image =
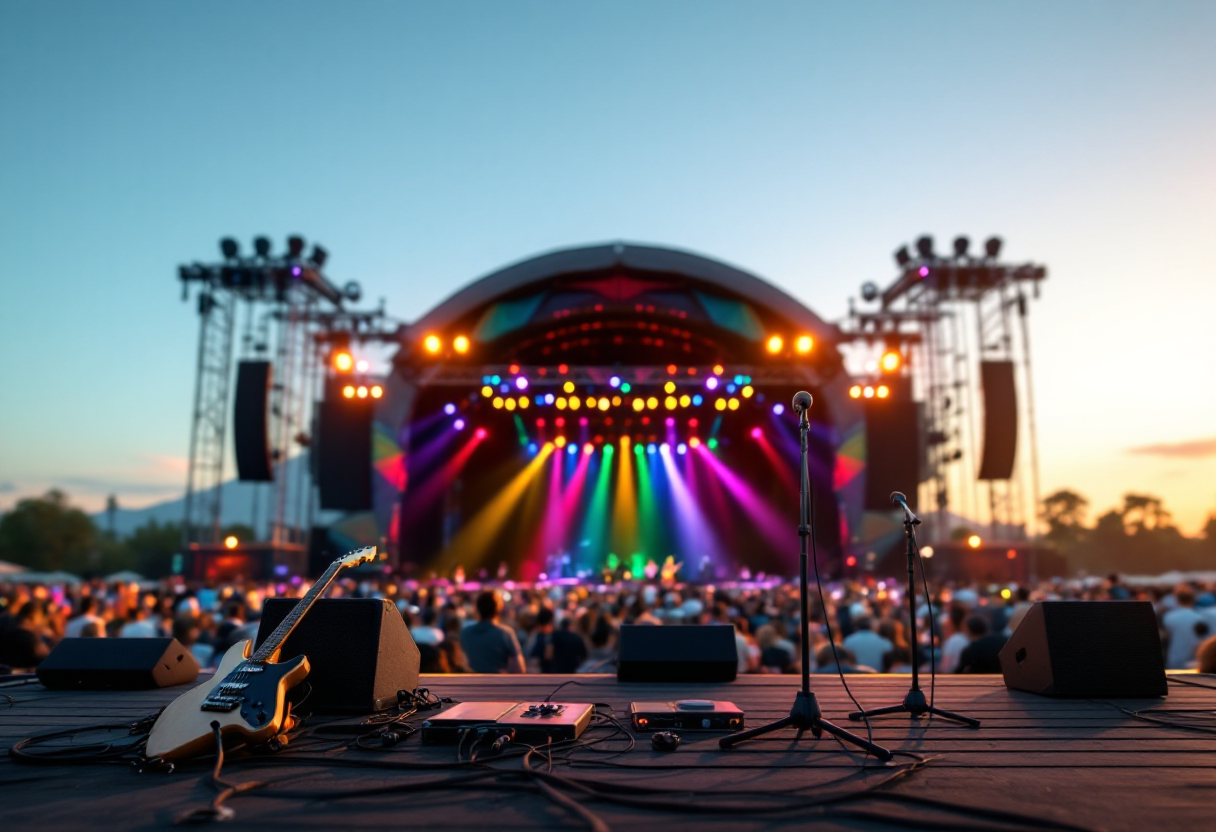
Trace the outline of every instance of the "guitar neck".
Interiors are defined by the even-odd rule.
[[[314,603],[322,596],[344,565],[339,561],[335,561],[256,651],[251,657],[252,661],[266,662],[279,649],[298,623],[307,613]]]

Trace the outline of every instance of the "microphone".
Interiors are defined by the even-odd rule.
[[[811,407],[813,400],[810,393],[805,391],[800,391],[794,396],[792,405],[795,412],[801,415]]]
[[[902,492],[896,491],[891,493],[890,498],[891,503],[901,506],[908,520],[914,524],[921,524],[919,518],[912,512],[907,503],[906,497]]]

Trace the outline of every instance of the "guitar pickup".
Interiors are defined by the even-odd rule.
[[[219,711],[226,712],[234,710],[239,706],[239,700],[235,701],[204,700],[200,709],[204,711]]]
[[[225,682],[220,685],[219,688],[225,690],[242,690],[248,687],[249,683],[247,682]]]

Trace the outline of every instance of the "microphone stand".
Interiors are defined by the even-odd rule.
[[[893,502],[898,502],[903,509],[908,573],[908,584],[907,601],[910,620],[910,636],[912,648],[911,686],[902,703],[898,705],[851,713],[848,718],[855,721],[892,714],[907,713],[912,720],[927,714],[931,714],[975,728],[980,727],[980,721],[930,705],[919,685],[917,653],[916,594],[914,576],[914,564],[918,552],[914,527],[922,522],[912,513],[903,499],[896,500],[893,494]],[[932,661],[935,654],[931,643],[930,656]],[[934,614],[930,602],[930,615]]]
[[[799,495],[800,499],[800,577],[802,685],[797,694],[789,715],[775,722],[724,737],[719,740],[720,748],[727,749],[753,738],[791,727],[797,730],[795,741],[799,740],[808,729],[817,740],[825,731],[830,735],[859,747],[884,762],[892,759],[892,752],[821,718],[821,711],[814,693],[810,689],[810,665],[808,591],[808,536],[814,534],[810,519],[808,444],[810,399],[808,394],[804,406],[800,407],[796,398],[795,405],[799,412],[800,446],[801,450]]]

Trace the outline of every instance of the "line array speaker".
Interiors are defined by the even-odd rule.
[[[371,426],[373,407],[368,400],[346,399],[337,396],[321,402],[318,409],[317,474],[319,500],[321,508],[349,511],[363,511],[372,507]]]
[[[889,495],[893,491],[901,491],[906,495],[911,508],[915,510],[920,477],[922,453],[919,406],[914,400],[891,399],[867,401],[865,408],[866,465],[865,509],[875,511],[891,511]]]
[[[273,477],[267,420],[269,395],[272,376],[272,364],[267,361],[241,361],[238,367],[234,408],[234,447],[238,477],[242,481],[271,481]]]
[[[1013,361],[983,361],[980,365],[981,379],[984,401],[984,429],[983,450],[978,478],[982,480],[998,480],[1011,478],[1015,464],[1018,426],[1016,387]]]

